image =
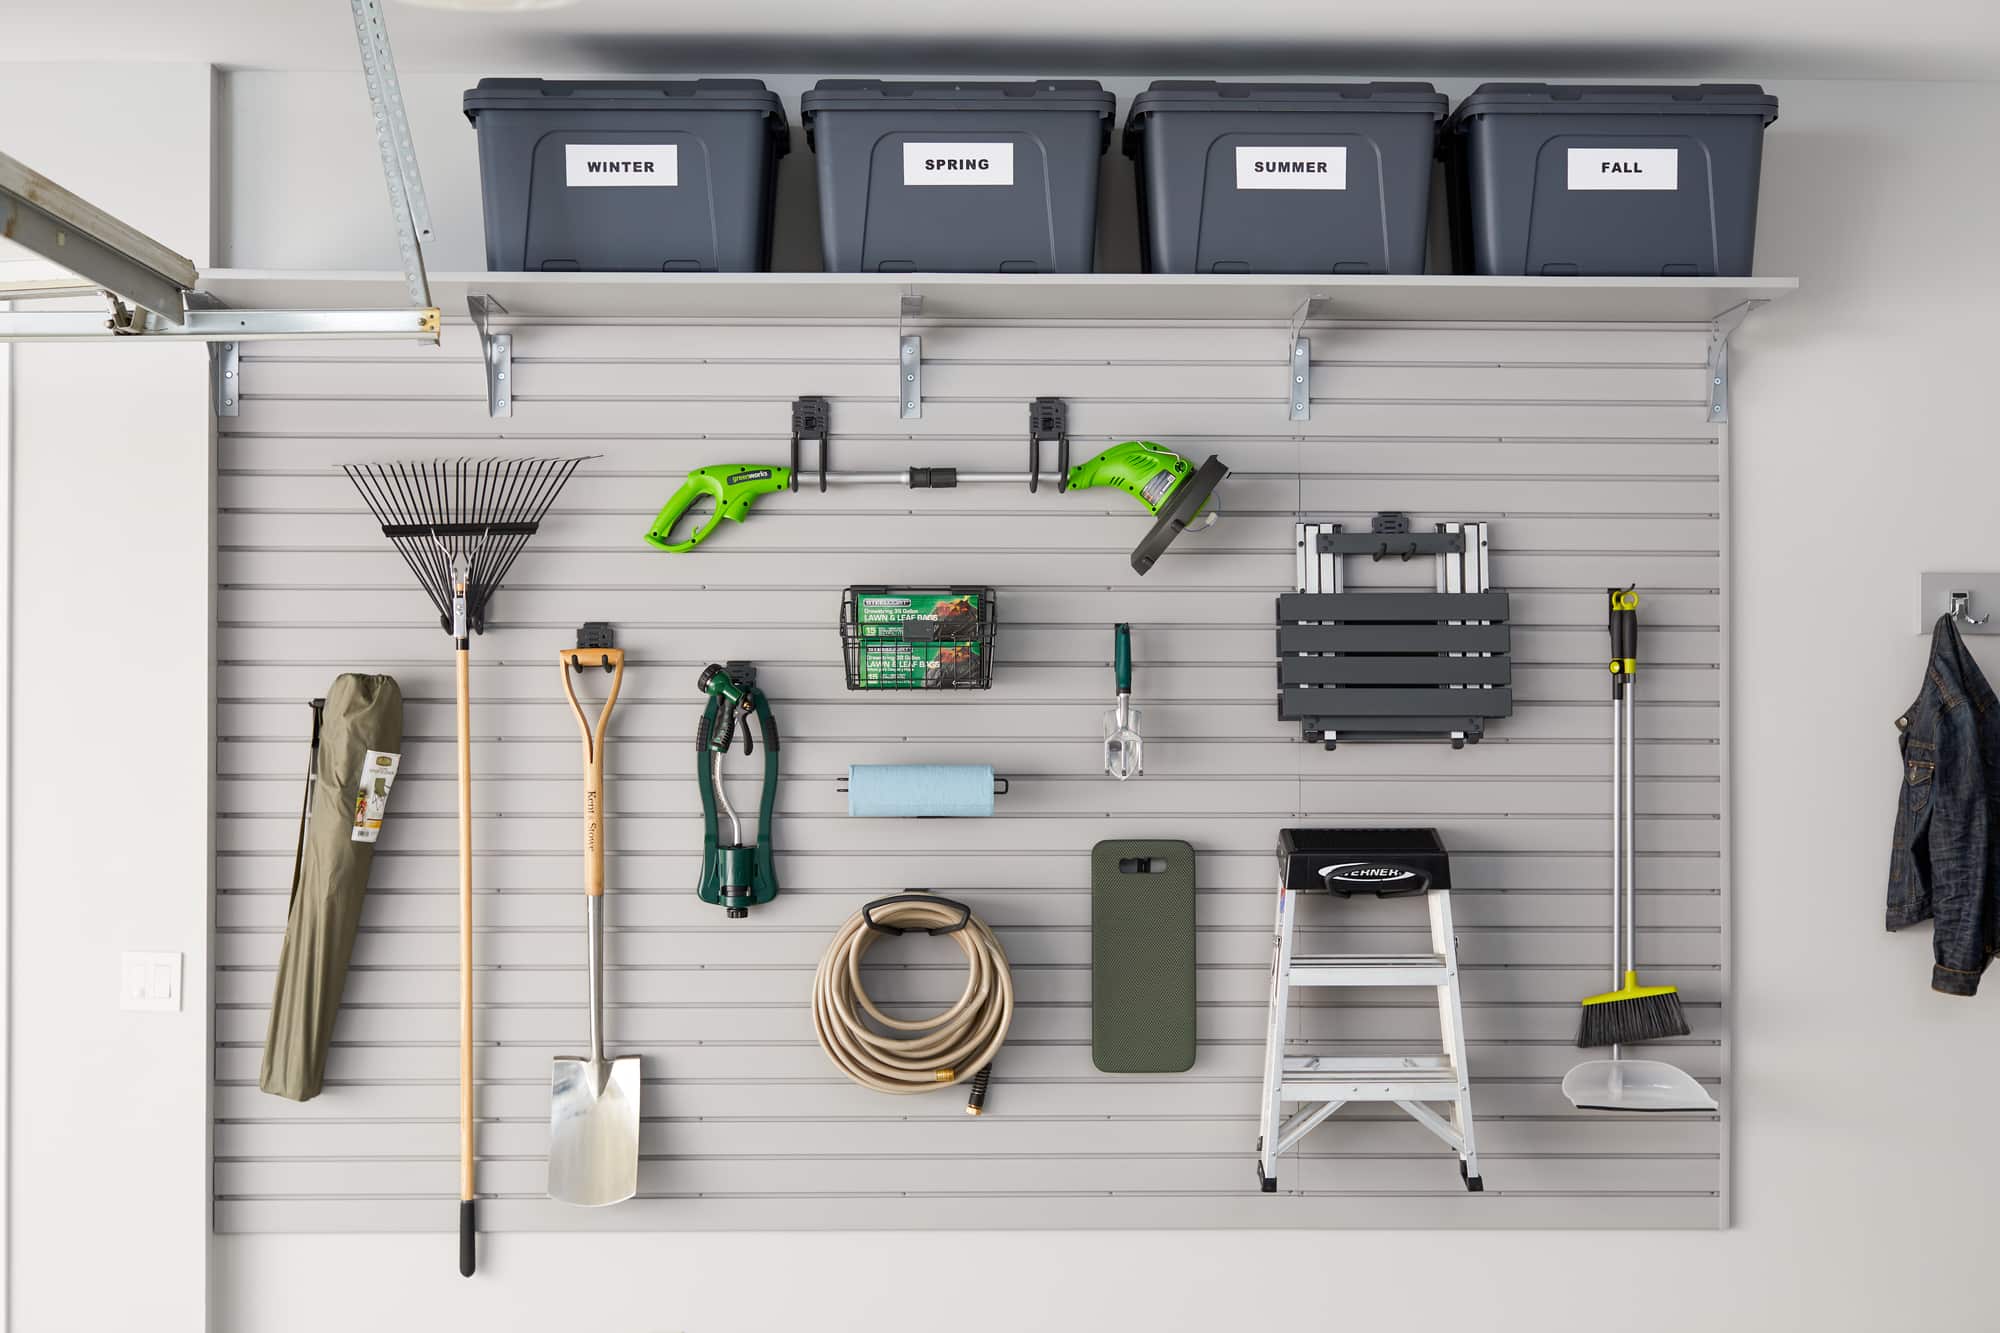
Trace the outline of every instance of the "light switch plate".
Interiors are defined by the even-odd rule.
[[[121,954],[121,1008],[125,1010],[177,1012],[182,1008],[182,954],[178,952],[128,952]]]

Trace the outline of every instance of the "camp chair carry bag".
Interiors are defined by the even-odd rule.
[[[313,700],[313,735],[288,915],[259,1081],[262,1091],[301,1102],[318,1095],[374,853],[402,753],[402,697],[397,681],[386,675],[339,675],[323,700]]]

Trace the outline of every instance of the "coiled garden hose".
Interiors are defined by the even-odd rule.
[[[992,1063],[1009,1030],[1015,1000],[1005,952],[988,926],[960,902],[929,893],[907,893],[870,901],[841,926],[821,959],[814,981],[813,1022],[819,1044],[833,1063],[855,1083],[883,1092],[909,1095],[970,1081],[967,1114],[982,1113]],[[919,929],[954,939],[966,956],[969,972],[962,995],[948,1009],[924,1018],[905,1020],[885,1015],[864,990],[860,971],[869,949],[879,937]]]

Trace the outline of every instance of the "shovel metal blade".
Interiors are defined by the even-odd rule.
[[[596,1064],[581,1057],[556,1057],[552,1078],[551,1127],[548,1194],[555,1200],[581,1206],[606,1206],[632,1197],[637,1191],[641,1113],[641,1056],[629,1055]]]

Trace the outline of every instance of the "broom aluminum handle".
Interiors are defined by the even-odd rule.
[[[1618,988],[1621,971],[1622,856],[1622,721],[1620,700],[1615,694],[1611,701],[1610,728],[1611,780],[1610,786],[1611,810],[1609,874],[1611,894],[1610,935],[1612,991]]]
[[[1625,861],[1623,871],[1625,902],[1625,965],[1627,970],[1636,970],[1636,921],[1635,778],[1636,756],[1634,729],[1635,680],[1628,680],[1624,700],[1624,746],[1625,750],[1623,811],[1625,824],[1623,839]]]
[[[1636,971],[1636,719],[1635,708],[1638,659],[1640,597],[1634,587],[1613,593],[1614,656],[1619,662],[1618,701],[1622,711],[1622,884],[1624,899],[1624,971]],[[1615,978],[1614,988],[1623,981]]]

